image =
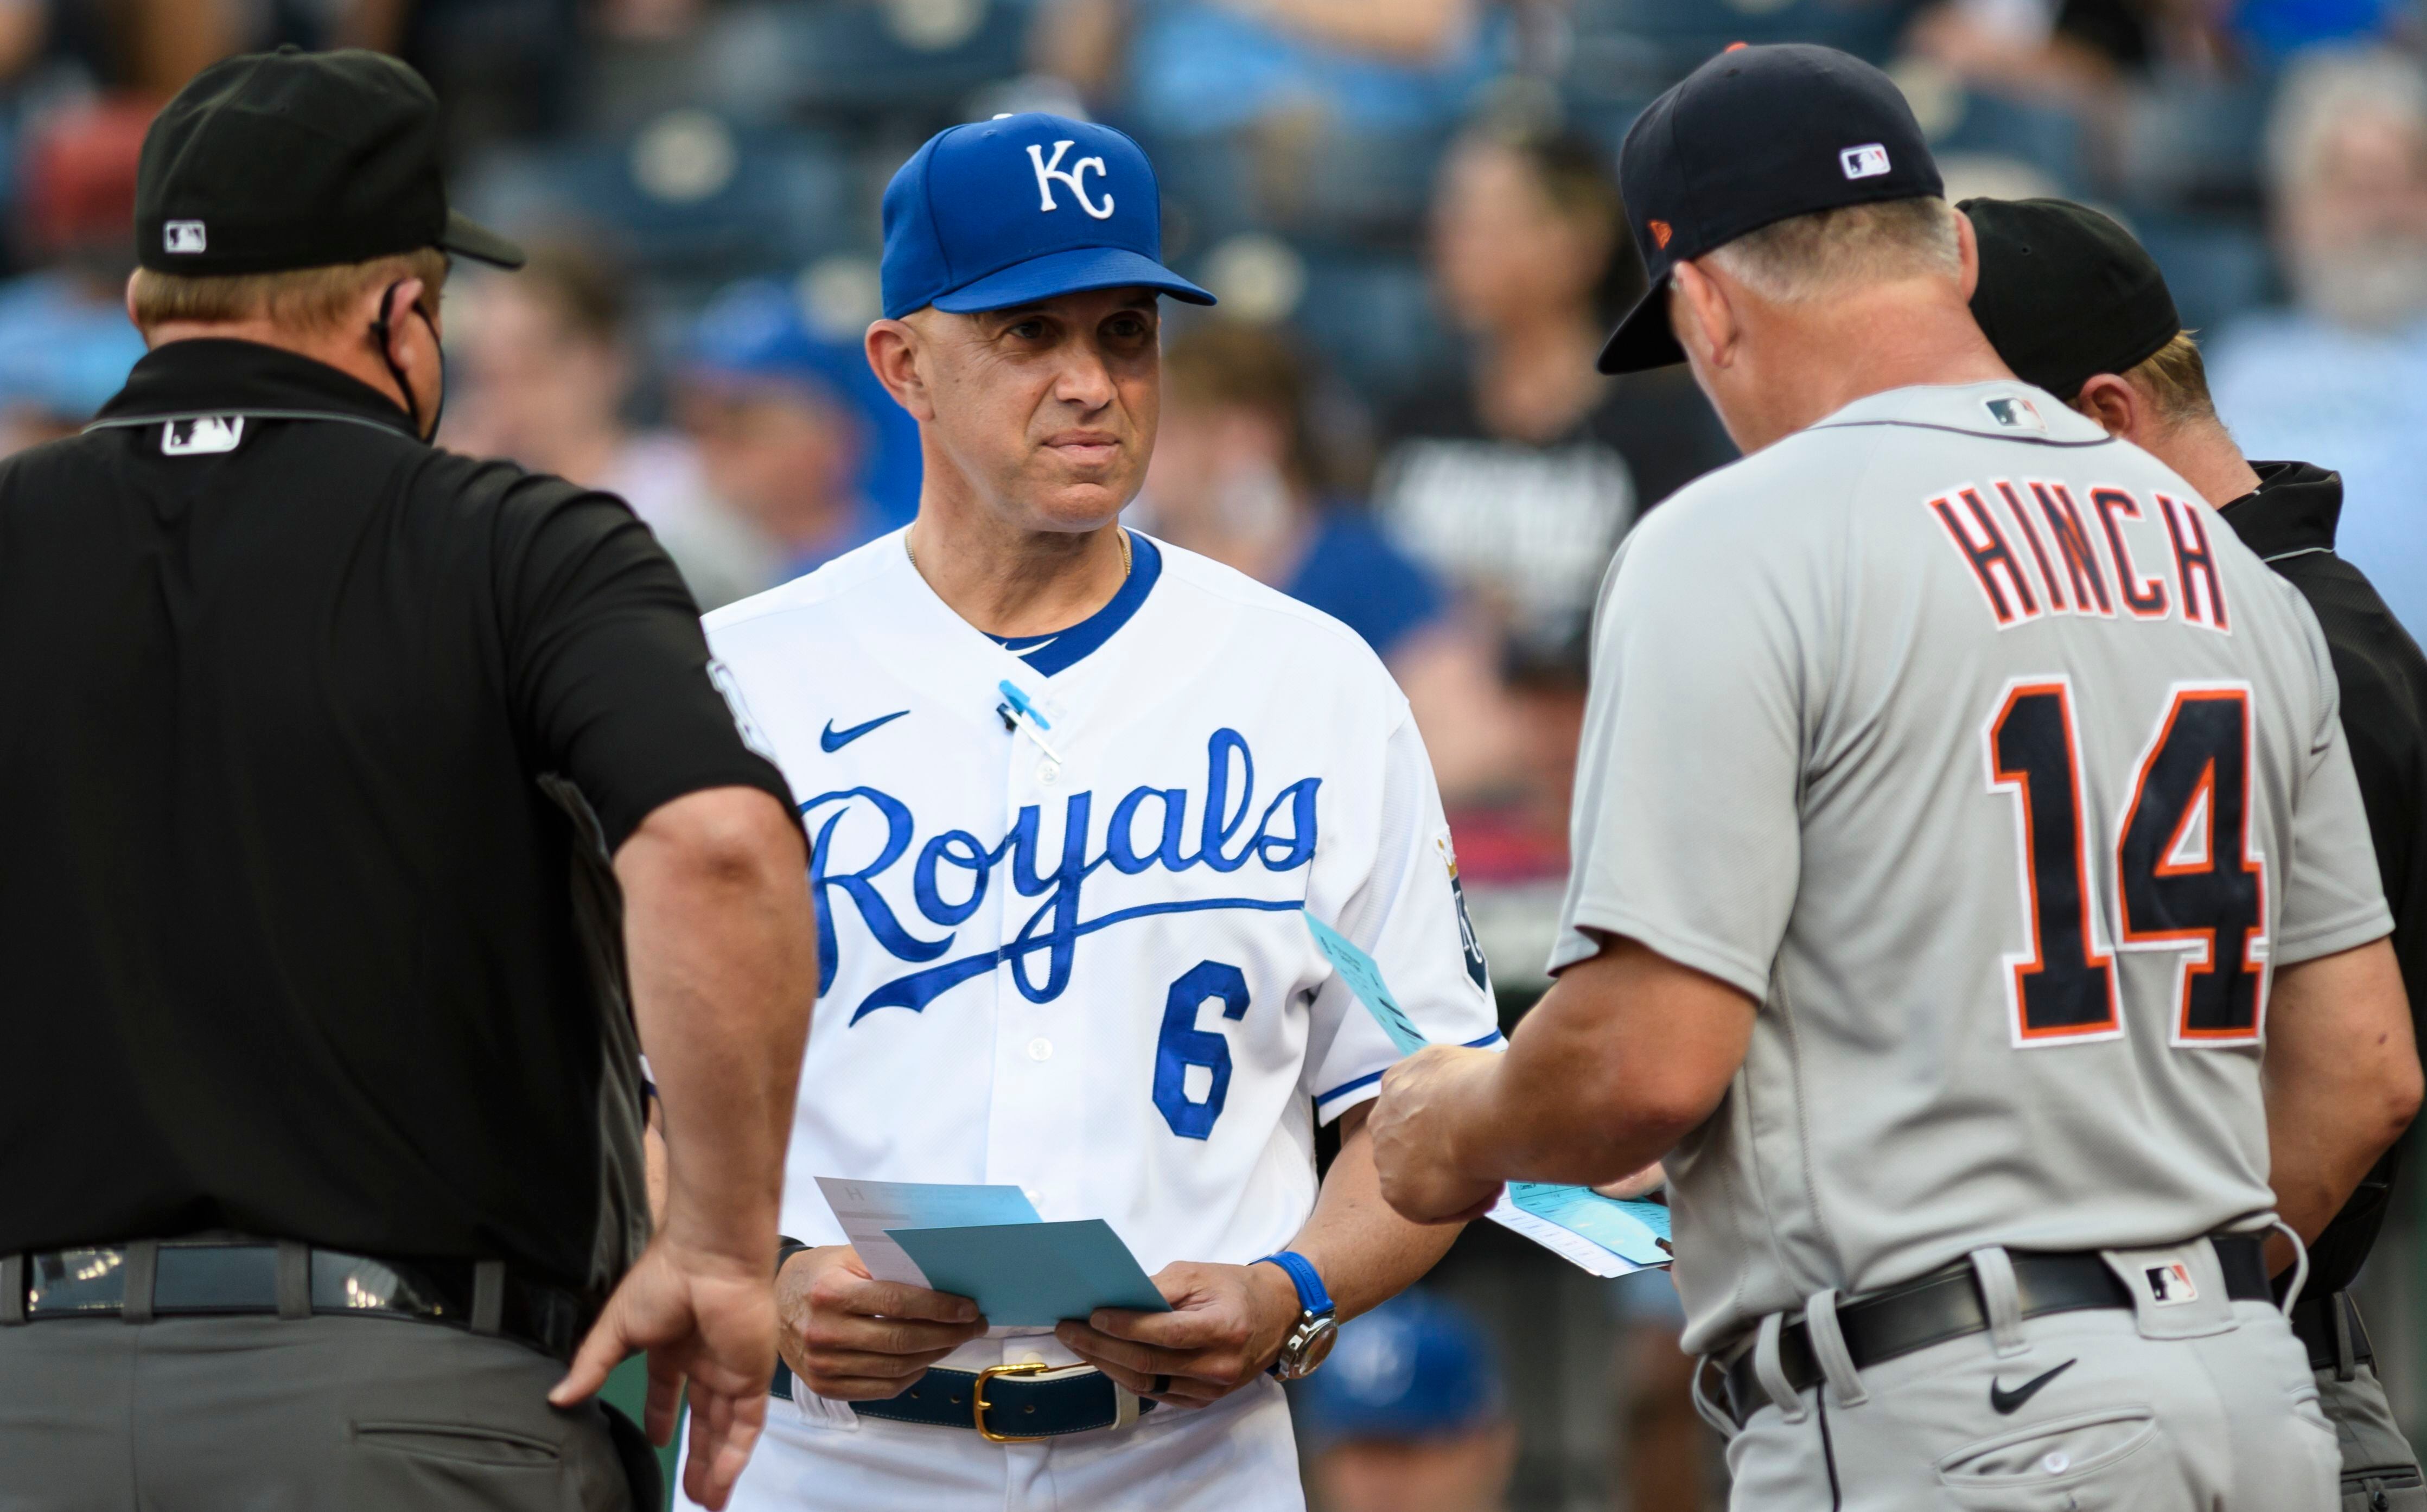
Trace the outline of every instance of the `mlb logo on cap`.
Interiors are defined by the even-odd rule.
[[[1846,148],[1840,154],[1840,164],[1846,178],[1851,180],[1885,175],[1890,170],[1890,159],[1886,147],[1879,142]]]
[[[196,254],[206,251],[207,244],[204,222],[198,219],[169,220],[164,226],[164,247],[169,253]]]
[[[932,138],[896,173],[884,195],[883,313],[895,319],[930,305],[954,314],[1001,309],[1092,289],[1141,286],[1195,303],[1212,304],[1213,296],[1162,266],[1159,186],[1146,155],[1133,140],[1112,127],[1031,111],[949,129]]]

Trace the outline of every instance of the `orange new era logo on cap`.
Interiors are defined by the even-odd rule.
[[[1655,248],[1665,250],[1673,236],[1673,229],[1669,222],[1659,219],[1650,219],[1648,223],[1648,228],[1655,243]]]

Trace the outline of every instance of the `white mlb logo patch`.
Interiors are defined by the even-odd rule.
[[[170,421],[165,424],[162,438],[162,452],[169,456],[193,456],[220,454],[234,451],[242,440],[245,419],[240,415],[201,416]]]
[[[171,253],[201,253],[206,250],[206,235],[204,221],[188,219],[167,221],[164,226],[164,249]]]
[[[2168,1307],[2187,1304],[2197,1300],[2199,1293],[2187,1264],[2180,1260],[2162,1265],[2146,1267],[2143,1271],[2144,1283],[2150,1293],[2153,1307]]]
[[[1840,161],[1846,179],[1852,180],[1883,175],[1890,171],[1890,158],[1883,144],[1871,143],[1843,149],[1840,154]]]

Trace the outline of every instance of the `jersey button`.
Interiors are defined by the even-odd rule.
[[[1032,1060],[1040,1063],[1050,1060],[1053,1052],[1053,1047],[1050,1039],[1040,1036],[1031,1040],[1027,1047],[1027,1053]]]
[[[1036,770],[1036,778],[1042,785],[1051,786],[1056,783],[1060,774],[1061,769],[1057,762],[1048,759],[1041,762]]]

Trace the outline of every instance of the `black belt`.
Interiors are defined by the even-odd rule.
[[[933,1367],[913,1386],[894,1399],[849,1404],[859,1416],[978,1432],[993,1442],[1014,1442],[1051,1439],[1114,1426],[1118,1421],[1118,1391],[1113,1380],[1091,1368],[1051,1367],[1040,1364],[1016,1364],[975,1373]],[[790,1401],[794,1397],[794,1375],[780,1360],[770,1389],[772,1395]],[[1141,1416],[1159,1405],[1141,1397],[1136,1407]]]
[[[1899,1286],[1839,1303],[1836,1317],[1855,1370],[1864,1370],[1943,1342],[1988,1331],[1991,1325],[1969,1261],[1961,1261]],[[2022,1319],[2077,1310],[2133,1308],[2132,1294],[2097,1253],[2011,1253]],[[2211,1237],[2232,1300],[2272,1301],[2263,1253],[2264,1235],[2219,1235]],[[1798,1393],[1820,1383],[1825,1376],[1811,1348],[1805,1324],[1798,1316],[1781,1328],[1780,1359],[1789,1388]],[[1753,1350],[1748,1350],[1725,1369],[1728,1410],[1739,1425],[1772,1399],[1756,1375]]]
[[[2355,1304],[2347,1291],[2302,1297],[2289,1315],[2293,1331],[2305,1346],[2312,1370],[2336,1369],[2339,1379],[2352,1380],[2358,1365],[2374,1361],[2372,1346]]]
[[[315,1314],[400,1318],[447,1325],[514,1340],[561,1360],[569,1360],[595,1315],[573,1292],[514,1276],[501,1261],[376,1259],[292,1244],[207,1240],[161,1242],[155,1245],[93,1246],[0,1258],[0,1325],[117,1315],[136,1323],[167,1316],[269,1314],[296,1318]]]

